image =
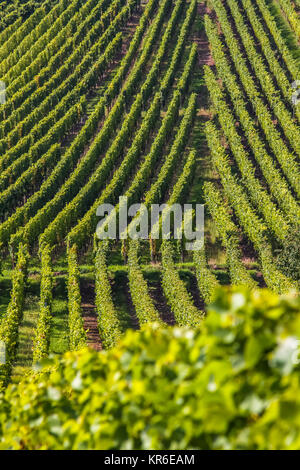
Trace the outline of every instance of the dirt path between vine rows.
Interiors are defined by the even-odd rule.
[[[82,301],[81,305],[84,323],[84,328],[87,333],[87,342],[88,346],[97,351],[103,350],[101,339],[99,333],[98,326],[98,322],[96,310],[95,299],[95,285],[93,281],[86,279],[81,279],[80,286],[81,295]]]

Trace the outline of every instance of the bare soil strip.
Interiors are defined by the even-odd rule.
[[[84,323],[84,328],[87,333],[87,342],[88,346],[97,351],[103,350],[101,339],[99,334],[98,325],[98,321],[96,312],[95,297],[95,282],[88,279],[81,279],[80,286],[81,293],[82,303],[81,305]]]

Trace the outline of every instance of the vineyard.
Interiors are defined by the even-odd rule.
[[[61,358],[68,351],[78,351],[88,346],[95,351],[109,350],[119,344],[128,330],[137,331],[154,322],[160,330],[167,326],[202,328],[210,305],[224,286],[241,286],[253,293],[265,287],[277,295],[299,292],[300,280],[300,75],[300,0],[32,0],[25,2],[0,2],[0,80],[5,86],[0,108],[0,344],[5,346],[5,361],[0,364],[0,390],[28,375],[36,365],[49,357]],[[107,219],[121,221],[122,197],[126,197],[128,206],[142,204],[145,211],[158,204],[168,207],[156,219],[155,229],[159,234],[166,219],[175,227],[170,206],[191,204],[191,225],[195,224],[195,204],[204,205],[204,245],[196,251],[186,250],[186,237],[170,240],[146,236],[136,239],[127,235],[141,230],[142,209],[137,209],[113,240],[102,237],[106,227],[99,225],[98,207],[108,203],[116,209]]]

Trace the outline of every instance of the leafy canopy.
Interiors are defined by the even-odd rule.
[[[139,332],[129,331],[115,349],[98,353],[87,349],[65,354],[63,360],[56,359],[45,364],[45,368],[17,385],[10,385],[0,401],[1,448],[28,449],[273,449],[300,448],[300,419],[299,368],[297,357],[297,342],[300,336],[300,300],[297,296],[280,297],[266,290],[251,292],[245,289],[236,288],[229,290],[220,289],[201,327],[196,330],[181,328],[163,328],[157,325],[146,326]]]

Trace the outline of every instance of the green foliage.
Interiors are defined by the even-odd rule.
[[[143,197],[145,188],[149,179],[155,170],[155,166],[159,160],[163,153],[165,146],[178,119],[180,105],[180,101],[183,97],[183,92],[187,88],[189,80],[192,74],[195,61],[196,48],[192,47],[183,71],[166,112],[162,120],[161,125],[148,153],[145,157],[140,167],[136,172],[132,182],[125,195],[128,199],[128,205],[130,205]],[[133,158],[143,141],[143,134],[147,131],[147,115],[146,115],[142,126],[136,136],[134,142],[123,161],[120,167],[115,173],[110,184],[106,188],[101,197],[90,210],[90,214],[95,214],[95,208],[106,200],[113,201],[108,197],[115,187],[118,181],[123,177],[124,169],[128,165],[127,161]],[[178,64],[178,44],[182,49],[182,43],[187,38],[180,33],[179,39],[171,60],[171,64],[164,77],[159,93],[155,97],[148,111],[149,115],[148,122],[151,117],[151,108],[154,108],[155,100],[162,95],[166,95],[166,91],[165,86],[174,75]],[[195,155],[190,155],[179,181],[179,187],[176,192],[182,194],[189,184],[195,164]],[[180,130],[186,129],[186,131],[182,132],[180,140],[175,140],[177,151],[185,140],[185,134],[188,130],[189,121],[185,120]],[[70,234],[83,235],[83,228],[85,220],[83,218]],[[163,57],[161,50],[165,51],[166,41],[162,41],[160,48],[155,61],[156,65],[155,70],[158,66],[157,60]],[[183,24],[182,29],[186,34],[186,20],[190,18],[188,14]],[[146,90],[147,79],[141,90]],[[119,210],[119,204],[116,208],[117,215]],[[147,194],[152,197],[150,189]],[[174,150],[173,159],[177,155]],[[164,180],[161,176],[159,180]],[[150,200],[146,201],[150,205]],[[133,225],[137,222],[135,219]],[[168,38],[169,34],[165,36]]]
[[[110,8],[103,12],[104,7],[110,2],[103,0],[88,14],[87,10],[83,10],[83,19],[77,17],[77,24],[78,28],[72,35],[68,27],[64,28],[58,33],[58,37],[64,36],[64,42],[61,48],[56,49],[57,43],[49,44],[44,50],[14,81],[7,84],[6,93],[10,99],[1,107],[0,114],[3,121],[7,119],[7,123],[1,122],[1,137],[3,138],[11,127],[10,121],[13,117],[18,120],[24,118],[28,112],[32,110],[32,107],[40,103],[43,98],[47,97],[52,90],[59,85],[64,78],[71,73],[75,64],[84,57],[93,44],[100,39],[108,38],[108,40],[115,36],[116,31],[115,26],[117,26],[120,19],[120,13],[111,22],[112,10]],[[128,10],[127,6],[121,11],[125,12]],[[116,3],[112,3],[112,7],[116,8]],[[104,33],[104,26],[108,26]],[[45,66],[45,57],[48,59]],[[101,18],[97,16],[102,13]],[[58,38],[52,41],[59,41]],[[51,55],[50,61],[48,55]]]
[[[211,153],[213,163],[218,170],[225,194],[230,204],[233,208],[242,228],[253,244],[259,255],[262,270],[267,286],[279,293],[284,293],[296,288],[295,283],[277,269],[272,252],[272,247],[267,238],[266,228],[249,201],[246,191],[238,181],[236,175],[233,175],[231,169],[225,149],[220,142],[218,133],[213,123],[209,121],[206,125],[206,134]]]
[[[239,247],[240,235],[236,226],[232,221],[228,209],[224,203],[221,193],[218,190],[212,183],[206,182],[204,185],[204,193],[206,202],[216,227],[219,234],[222,239],[222,243],[226,250],[227,262],[229,268],[231,279],[233,285],[242,285],[247,286],[251,289],[257,287],[256,281],[254,281],[244,265],[242,259],[242,254]]]
[[[294,80],[298,79],[299,75],[299,48],[296,41],[292,40],[285,24],[285,22],[274,2],[269,0],[256,0],[257,5],[263,18],[267,25],[273,37],[277,47],[281,54],[284,61]],[[296,0],[299,4],[299,0]]]
[[[17,119],[14,113],[2,125],[2,134],[6,136],[0,142],[0,153],[6,152],[1,161],[0,167],[2,171],[0,182],[0,191],[4,190],[12,177],[17,179],[22,172],[21,181],[24,187],[24,173],[27,169],[27,178],[31,171],[30,165],[36,164],[46,169],[46,159],[42,158],[52,145],[61,139],[72,127],[76,121],[86,113],[86,103],[85,94],[95,87],[107,68],[111,64],[122,44],[122,33],[116,33],[115,28],[122,25],[128,18],[130,7],[126,6],[115,19],[111,28],[108,28],[92,46],[90,39],[88,43],[90,49],[86,50],[82,61],[78,64],[67,61],[44,87],[38,89],[36,93],[41,103],[37,102],[34,96],[30,96],[30,106],[35,108],[22,121],[20,118],[20,109],[17,110]],[[111,15],[110,8],[102,17],[100,34],[109,23]],[[80,60],[80,54],[73,54],[76,60]],[[112,8],[117,5],[121,1],[117,0],[112,4]],[[17,187],[18,196],[22,187]],[[75,70],[70,73],[75,64]],[[7,204],[4,199],[3,205]],[[52,86],[54,90],[50,93]]]
[[[147,111],[142,122],[141,126],[136,134],[130,147],[119,168],[115,171],[111,180],[102,192],[101,197],[95,200],[93,204],[75,228],[68,234],[68,241],[70,244],[75,243],[80,247],[89,239],[97,224],[97,207],[107,202],[112,203],[116,202],[116,198],[122,193],[123,186],[130,176],[136,162],[139,158],[155,125],[156,120],[159,119],[161,102],[159,94],[157,92],[150,107]],[[86,211],[86,206],[84,203],[86,195],[92,191],[92,196],[98,192],[101,179],[103,186],[107,181],[107,177],[101,175],[107,175],[106,171],[120,156],[142,112],[143,99],[142,94],[138,94],[134,103],[127,117],[124,121],[120,132],[109,149],[105,157],[105,161],[103,167],[99,167],[99,173],[97,170],[90,179],[88,183],[73,201],[71,207],[73,211],[80,209]],[[63,211],[58,217],[63,218]],[[46,231],[42,238],[46,237],[47,233]],[[68,206],[67,211],[70,212]]]
[[[83,325],[83,320],[81,306],[80,279],[80,274],[77,255],[77,248],[74,244],[68,251],[68,299],[69,321],[69,341],[70,349],[73,350],[80,349],[86,345],[86,334]]]
[[[23,315],[23,311],[25,295],[25,289],[27,277],[28,251],[25,245],[20,244],[18,251],[17,262],[15,269],[13,271],[11,299],[6,314],[3,319],[0,326],[0,341],[5,344],[5,363],[0,365],[0,389],[7,384],[11,374],[12,366],[16,354],[18,339],[18,328]]]
[[[279,267],[284,274],[296,281],[300,282],[300,237],[299,226],[296,230],[291,232],[285,241],[283,249],[279,251],[277,258],[277,262]]]
[[[98,246],[95,259],[95,276],[96,280],[95,284],[96,296],[96,306],[98,317],[98,326],[101,340],[105,348],[110,348],[118,343],[122,333],[121,323],[115,308],[112,297],[112,292],[107,269],[107,258],[109,247],[109,241],[101,241]]]
[[[278,209],[261,183],[255,174],[255,167],[252,163],[249,155],[243,145],[242,139],[237,132],[235,119],[231,109],[225,102],[223,94],[213,73],[210,68],[205,68],[205,80],[210,93],[211,98],[218,114],[218,118],[220,122],[225,135],[230,145],[231,149],[239,168],[243,180],[247,186],[252,200],[264,217],[268,226],[274,233],[279,240],[283,240],[287,234],[289,229],[289,225],[284,214]],[[282,192],[286,199],[288,189],[286,185]],[[294,200],[295,210],[299,215],[299,208]],[[255,134],[251,133],[251,140],[255,141]],[[221,161],[216,165],[220,173]],[[263,151],[259,144],[259,154]],[[228,171],[232,171],[228,162]],[[275,190],[274,180],[271,186]],[[281,187],[277,185],[278,193]],[[252,123],[248,123],[249,128]],[[208,127],[207,133],[210,132]]]
[[[279,3],[282,9],[292,28],[296,35],[297,40],[299,40],[300,36],[300,28],[299,17],[295,10],[293,5],[290,0],[280,0]]]
[[[63,38],[58,34],[69,22],[74,25],[76,18],[76,13],[80,7],[80,0],[75,0],[71,1],[65,0],[60,0],[57,5],[46,14],[44,10],[41,15],[41,20],[33,30],[17,45],[11,50],[7,58],[0,63],[0,75],[5,82],[9,83],[17,78],[23,71],[40,53],[51,41],[56,40],[56,36],[60,39],[54,46],[59,47],[64,43]],[[85,13],[87,14],[89,10],[96,2],[96,0],[88,0],[85,4]],[[5,45],[2,50],[6,55],[9,50]]]
[[[108,84],[103,97],[98,103],[97,116],[98,122],[108,110],[111,100],[118,96],[101,129],[74,171],[56,193],[54,198],[47,203],[29,222],[26,227],[13,236],[11,242],[14,247],[23,236],[30,244],[36,241],[37,236],[42,230],[46,229],[41,239],[41,244],[46,243],[53,244],[63,239],[72,224],[77,221],[86,210],[87,204],[91,204],[95,197],[95,193],[99,193],[100,185],[106,183],[108,176],[113,169],[116,160],[121,154],[128,139],[136,125],[142,111],[141,95],[139,94],[128,115],[124,117],[127,101],[135,95],[137,85],[143,76],[145,66],[153,50],[158,33],[171,1],[166,0],[160,5],[159,10],[146,36],[146,43],[143,48],[143,52],[135,64],[121,93],[119,93],[121,84],[130,66],[157,0],[153,0],[148,4],[140,24],[141,28],[137,29],[129,49],[112,81]],[[126,120],[118,135],[119,140],[115,139],[110,152],[105,156],[91,178],[88,178],[99,160],[99,155],[108,150],[111,138],[116,136],[116,129],[122,119]],[[87,142],[84,135],[80,133],[76,143],[83,150]],[[80,153],[72,147],[73,158],[78,160]],[[78,187],[82,187],[83,180],[88,182],[78,194]],[[97,124],[94,119],[91,124],[96,131]],[[60,173],[65,181],[65,173]],[[102,113],[99,117],[99,108]]]
[[[234,19],[238,33],[240,34],[246,53],[265,94],[286,136],[294,150],[300,155],[300,133],[299,128],[295,122],[294,124],[292,113],[289,112],[276,89],[273,78],[265,66],[263,59],[258,53],[256,48],[254,39],[251,35],[237,4],[236,0],[228,0],[227,4],[230,8],[231,15]],[[219,0],[213,0],[216,4],[220,3]]]
[[[174,262],[174,250],[171,241],[164,240],[161,247],[162,255],[162,284],[165,296],[175,316],[176,322],[179,326],[187,326],[194,327],[198,325],[203,318],[203,313],[196,308],[191,297],[179,275]]]
[[[107,89],[83,127],[62,157],[49,178],[45,180],[39,191],[29,198],[27,202],[2,224],[0,231],[0,238],[5,242],[9,241],[9,237],[18,229],[17,233],[12,237],[11,244],[15,250],[19,242],[25,238],[31,244],[37,240],[39,234],[49,225],[49,220],[53,220],[59,211],[63,209],[67,202],[77,194],[78,184],[82,182],[93,166],[98,155],[100,145],[104,145],[115,129],[115,125],[121,119],[121,115],[124,111],[124,97],[121,95],[105,123],[103,131],[91,146],[89,151],[82,160],[75,171],[79,158],[97,129],[113,99],[118,95],[120,86],[129,69],[133,59],[157,2],[157,0],[151,0],[147,5],[129,48],[116,73],[107,84]],[[117,34],[117,30],[136,4],[138,0],[131,0],[117,16],[112,18],[112,23],[98,41],[105,41]],[[97,23],[97,28],[90,39],[94,41],[102,30],[101,19]],[[93,14],[89,21],[96,19]],[[25,224],[25,229],[18,227]],[[79,40],[81,36],[73,38]],[[61,187],[61,192],[57,189]]]
[[[205,248],[205,247],[201,250],[194,251],[193,257],[196,271],[197,282],[201,295],[207,304],[211,303],[213,301],[217,287],[220,287],[220,285],[212,270],[208,267],[205,252]]]
[[[33,347],[33,362],[37,362],[48,355],[50,336],[50,332],[52,308],[53,275],[52,268],[51,251],[49,246],[45,246],[41,252],[41,276],[40,299],[40,310],[36,329],[35,330],[35,335]]]
[[[145,327],[139,332],[129,331],[116,349],[99,353],[87,350],[65,354],[63,361],[48,364],[42,372],[27,378],[17,386],[9,386],[0,402],[1,449],[258,449],[300,449],[299,390],[300,383],[299,365],[295,359],[295,345],[300,334],[300,298],[280,297],[265,290],[251,292],[245,289],[236,288],[228,292],[219,289],[214,303],[209,308],[208,316],[200,329]]]
[[[1,162],[1,169],[7,168],[13,158],[17,158],[30,148],[37,144],[63,115],[72,105],[76,112],[77,107],[73,105],[83,97],[91,89],[95,88],[97,82],[104,73],[108,66],[113,60],[122,43],[122,34],[118,33],[113,37],[107,34],[103,34],[97,42],[90,49],[79,64],[75,64],[68,60],[64,67],[61,68],[44,87],[38,89],[35,95],[31,96],[27,102],[18,109],[17,116],[13,113],[8,120],[4,121],[1,126],[1,132],[3,137],[0,141],[1,154],[6,151],[5,161]],[[28,101],[35,107],[32,111],[28,113]],[[27,111],[25,119],[21,120],[24,109]],[[56,88],[50,94],[51,86],[56,84]],[[70,75],[70,68],[75,65],[75,70]],[[79,53],[75,58],[80,60]],[[30,132],[31,140],[28,142]]]
[[[139,240],[129,240],[128,261],[128,273],[130,290],[132,301],[134,305],[136,314],[140,325],[150,322],[155,322],[162,323],[158,312],[149,293],[147,282],[144,277],[142,270],[139,264]]]
[[[43,12],[50,7],[56,4],[58,0],[13,0],[11,1],[1,1],[0,6],[1,19],[0,20],[0,29],[1,33],[0,38],[0,44],[7,40],[13,32],[15,32],[17,26],[21,26],[22,22],[27,22],[28,25],[35,24],[36,19],[41,17],[41,12]]]
[[[278,171],[260,136],[255,122],[251,117],[247,109],[247,102],[227,59],[222,42],[219,37],[217,28],[207,15],[205,19],[205,27],[212,49],[213,56],[217,67],[218,74],[223,81],[230,95],[238,117],[254,153],[255,158],[260,167],[273,194],[292,221],[299,219],[299,207],[292,195],[287,184]],[[223,28],[226,33],[227,43],[241,81],[250,100],[254,112],[265,134],[267,140],[290,183],[299,196],[300,194],[300,174],[299,165],[295,157],[289,150],[273,121],[272,115],[258,93],[254,77],[250,76],[246,61],[241,53],[239,43],[234,36],[229,24],[224,21]],[[289,102],[291,99],[291,84],[285,76],[284,85]],[[254,15],[252,7],[247,3],[246,13]],[[259,32],[264,31],[259,22]],[[279,71],[274,72],[274,76],[280,76]],[[253,21],[257,19],[255,14]]]
[[[96,212],[97,207],[105,202],[116,203],[115,198],[121,193],[125,183],[131,175],[132,169],[136,163],[148,139],[152,132],[160,113],[160,109],[163,104],[161,98],[166,95],[165,80],[156,94],[152,99],[152,103],[145,115],[141,125],[133,140],[131,145],[119,168],[114,173],[112,180],[102,193],[101,197],[96,200],[84,217],[70,233],[67,239],[72,243],[76,243],[79,247],[90,236],[93,231],[97,221]],[[132,109],[140,99],[143,104],[151,94],[159,73],[161,66],[174,32],[182,6],[182,0],[177,0],[166,30],[163,36],[153,64],[141,89],[141,93],[137,97]],[[120,153],[121,147],[120,141],[128,131],[129,124],[125,120],[121,130],[106,156],[108,160],[115,161],[115,157]],[[175,73],[178,65],[178,59],[175,51],[169,68],[165,76],[168,77],[168,71]],[[179,42],[182,47],[186,38],[187,32],[184,28],[184,34],[180,35]],[[191,21],[189,14],[190,10],[195,8],[194,0],[189,10],[184,25],[186,29],[186,20]],[[138,181],[134,180],[133,187],[128,190],[130,193]],[[189,64],[189,72],[191,72],[191,64]],[[177,59],[173,62],[174,57]]]
[[[193,126],[196,113],[196,94],[190,94],[188,104],[178,130],[174,141],[169,153],[165,158],[164,162],[155,181],[151,186],[148,192],[146,193],[144,202],[147,207],[150,207],[150,204],[159,203],[163,194],[169,186],[176,167],[188,141]]]

